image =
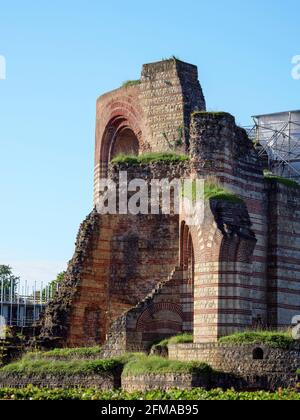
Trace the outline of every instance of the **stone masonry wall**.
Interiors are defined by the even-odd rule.
[[[267,194],[265,187],[262,165],[252,143],[244,130],[236,126],[234,118],[230,115],[225,113],[209,113],[202,112],[193,114],[191,128],[191,153],[197,173],[206,177],[214,177],[222,184],[244,200],[250,217],[251,227],[257,242],[247,258],[242,254],[249,248],[245,241],[237,247],[235,257],[233,252],[234,246],[230,246],[227,240],[223,241],[219,231],[212,231],[210,235],[214,245],[210,245],[211,249],[216,250],[215,244],[219,241],[219,247],[232,257],[209,257],[206,266],[198,267],[200,276],[204,275],[203,283],[200,288],[207,288],[211,301],[207,300],[206,304],[208,312],[203,315],[203,321],[199,323],[199,327],[216,329],[220,327],[221,335],[247,328],[252,324],[256,325],[259,320],[263,325],[267,325],[267,244],[268,221],[267,214]],[[218,321],[208,311],[216,309]],[[199,340],[204,333],[199,332]]]
[[[269,180],[267,184],[269,196],[269,209],[268,213],[269,221],[268,275],[268,292],[269,324],[273,327],[283,328],[291,326],[292,318],[296,315],[300,315],[300,189],[288,187],[277,182]]]
[[[121,371],[113,373],[80,375],[78,374],[71,375],[61,374],[62,375],[52,374],[38,374],[24,375],[18,374],[0,373],[0,388],[24,388],[30,385],[42,388],[58,389],[59,388],[69,389],[76,388],[94,388],[106,391],[121,388]]]
[[[220,376],[215,383],[215,386],[235,386],[239,388],[259,388],[275,390],[281,387],[291,387],[295,386],[297,377],[296,372],[300,365],[300,347],[297,343],[289,349],[285,349],[274,348],[264,345],[226,345],[215,343],[211,344],[193,344],[169,345],[169,357],[171,360],[192,361],[200,361],[208,364],[217,371],[230,375],[232,376]],[[257,349],[262,350],[263,356],[263,360],[255,360],[254,353]]]

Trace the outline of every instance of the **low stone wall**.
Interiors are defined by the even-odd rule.
[[[210,381],[210,377],[200,376],[195,374],[173,373],[166,373],[164,374],[151,374],[135,375],[122,377],[122,388],[124,391],[131,392],[142,391],[142,392],[154,390],[167,390],[171,389],[190,390],[197,387],[206,389],[209,388]]]
[[[222,373],[214,377],[212,385],[224,388],[233,387],[240,389],[250,389],[255,388],[275,390],[281,387],[295,387],[297,380],[296,370],[300,368],[300,345],[296,344],[290,348],[285,350],[264,345],[225,345],[215,343],[211,344],[193,344],[169,345],[169,358],[173,360],[190,361],[200,361],[208,364],[215,370]]]
[[[105,374],[75,375],[40,374],[35,374],[27,375],[0,372],[0,388],[23,388],[29,385],[36,386],[42,388],[48,388],[52,389],[59,388],[76,388],[80,387],[87,388],[96,388],[100,390],[111,390],[121,388],[121,377],[120,373]]]

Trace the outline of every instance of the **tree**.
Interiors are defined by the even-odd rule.
[[[56,278],[56,279],[51,282],[45,287],[44,287],[42,291],[42,295],[43,299],[48,300],[49,297],[54,297],[57,291],[58,286],[64,279],[66,274],[65,270],[64,272],[59,273]],[[40,299],[40,292],[37,292],[36,295],[36,299]]]
[[[14,275],[13,275],[11,267],[7,265],[0,265],[0,299],[5,300],[9,300],[12,295],[13,298],[16,294],[17,288],[20,278]]]

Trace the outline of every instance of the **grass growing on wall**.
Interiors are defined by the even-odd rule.
[[[130,165],[140,165],[154,163],[177,163],[184,162],[189,160],[188,156],[181,154],[173,153],[155,152],[150,153],[146,153],[138,156],[128,155],[123,155],[121,154],[115,157],[111,162],[113,164],[118,164],[122,163]]]
[[[291,180],[287,178],[282,177],[275,175],[268,171],[265,171],[264,174],[265,179],[271,181],[275,181],[281,184],[291,188],[300,188],[300,185],[295,181]]]
[[[107,373],[113,372],[117,368],[123,365],[121,361],[116,359],[88,361],[82,361],[76,360],[67,362],[65,361],[48,361],[43,359],[35,360],[28,360],[25,358],[18,362],[10,364],[0,369],[0,373],[23,375],[43,374],[64,375],[73,375],[77,374],[81,375]]]
[[[159,348],[163,348],[167,349],[168,345],[182,344],[193,343],[193,336],[194,335],[185,333],[180,335],[165,339],[153,344],[152,349],[154,350]]]
[[[44,352],[31,352],[26,354],[23,359],[31,360],[35,360],[39,358],[48,359],[84,359],[99,357],[101,350],[101,346],[97,346],[93,347],[75,348],[55,349],[50,351]]]
[[[290,345],[294,343],[291,333],[287,332],[258,331],[250,332],[236,333],[226,337],[220,338],[219,342],[223,344],[265,344],[275,348],[280,348],[285,349],[289,347]]]
[[[123,88],[127,88],[132,86],[136,86],[140,84],[141,83],[140,79],[136,80],[128,80],[124,82],[123,82],[122,86]]]
[[[204,196],[205,200],[212,200],[210,199],[222,200],[227,201],[233,203],[241,203],[244,201],[225,187],[219,184],[218,182],[207,181],[205,182],[204,191]]]
[[[134,358],[129,361],[125,366],[123,371],[123,375],[126,376],[146,374],[178,373],[194,373],[209,374],[213,371],[208,365],[204,363],[192,362],[188,362],[174,361],[160,357],[156,356],[149,356],[141,354]]]
[[[85,389],[53,389],[39,388],[30,386],[23,389],[0,389],[0,399],[5,400],[99,400],[113,400],[117,401],[132,400],[144,400],[149,401],[153,400],[157,401],[164,400],[200,401],[205,400],[300,400],[300,394],[293,390],[280,390],[274,393],[265,391],[249,392],[237,392],[233,390],[224,391],[218,389],[207,391],[200,388],[196,388],[190,391],[173,390],[165,391],[156,390],[145,392],[141,392],[129,393],[121,390],[109,391],[101,391],[93,388]]]

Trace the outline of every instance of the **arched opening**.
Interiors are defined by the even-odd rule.
[[[192,237],[189,227],[184,221],[181,225],[180,244],[180,263],[183,273],[183,284],[182,299],[184,310],[184,332],[193,333],[194,325],[194,286],[195,266],[195,262],[194,249]]]
[[[113,158],[120,154],[129,155],[138,155],[140,147],[142,135],[141,131],[136,127],[132,127],[126,118],[121,116],[117,116],[108,123],[104,132],[101,143],[100,160],[100,173],[101,177],[106,177],[109,163]]]
[[[255,348],[253,351],[253,360],[263,360],[264,358],[264,352],[262,348]]]
[[[112,159],[118,155],[122,154],[125,155],[134,155],[134,156],[138,155],[139,151],[139,142],[133,131],[129,128],[126,128],[117,133],[113,143],[112,148],[110,155],[111,160]]]

